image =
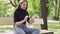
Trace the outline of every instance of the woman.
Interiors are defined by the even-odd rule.
[[[14,26],[15,34],[39,34],[40,33],[39,29],[31,28],[27,28],[26,23],[26,21],[30,23],[33,23],[34,21],[34,19],[31,19],[29,18],[27,10],[28,2],[23,0],[24,1],[20,1],[17,7],[17,8],[14,13]]]

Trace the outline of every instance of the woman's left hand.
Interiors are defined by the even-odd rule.
[[[31,22],[29,23],[34,23],[35,21],[34,17],[33,19],[32,17],[29,21]]]

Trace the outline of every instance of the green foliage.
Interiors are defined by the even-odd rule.
[[[60,18],[60,0],[58,0],[58,10],[57,10],[59,15],[58,15]]]
[[[40,0],[28,0],[29,4],[28,2],[28,11],[30,16],[33,16],[35,13],[39,15],[40,13],[40,9],[39,11],[40,7]]]
[[[54,9],[53,0],[48,0],[48,6],[47,4],[48,8],[48,11],[49,9],[48,14],[49,12],[48,17],[52,17],[54,12],[53,7]]]
[[[0,17],[3,17],[8,16],[12,14],[13,14],[14,10],[14,6],[13,8],[10,4],[7,3],[10,1],[5,0],[7,1],[2,0],[1,2],[0,0]]]
[[[48,17],[50,18],[54,16],[54,7],[53,0],[48,0],[48,6],[47,4],[48,8],[49,11],[47,12],[49,12]],[[59,17],[60,15],[60,0],[57,0],[57,6],[56,17]]]
[[[10,2],[9,4],[10,0],[1,0],[0,3],[0,16],[8,16],[14,13],[15,9],[12,5]],[[38,14],[36,15],[40,16],[40,0],[28,0],[28,7],[27,11],[28,11],[30,17],[31,17],[35,14]],[[54,9],[53,0],[48,0],[48,5],[47,3],[48,10],[49,14],[48,12],[48,17],[51,18],[52,17],[54,13]],[[59,14],[60,17],[60,0],[57,1],[59,1],[57,5],[58,5],[57,8],[58,6],[57,11]],[[18,3],[18,1],[16,0],[12,0],[12,3],[15,5],[19,4]]]
[[[40,11],[39,12],[40,6],[40,0],[28,0],[28,12],[30,16],[34,15],[35,13],[39,15]],[[3,5],[1,6],[0,7],[0,16],[7,16],[11,14],[13,14],[14,10],[13,6],[11,5],[13,4],[4,5],[7,4],[5,0],[4,2],[1,2],[0,5]],[[12,2],[14,5],[19,3],[16,1],[18,0],[12,0]],[[14,3],[14,2],[15,2],[16,3]]]
[[[5,5],[5,3],[4,2],[0,2],[0,16],[6,16],[7,14],[7,9],[9,9],[9,6]]]

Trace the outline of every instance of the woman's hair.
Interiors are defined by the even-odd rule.
[[[22,2],[27,2],[27,6],[28,5],[28,1],[26,0],[20,0],[16,8],[16,10],[19,9],[21,9],[20,4],[24,3]],[[26,11],[27,9],[29,7],[26,7]]]

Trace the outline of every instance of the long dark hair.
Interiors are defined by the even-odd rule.
[[[21,9],[20,4],[24,3],[22,2],[27,2],[27,4],[26,11],[28,7],[28,1],[26,0],[20,0],[16,8],[16,10],[19,9]]]

